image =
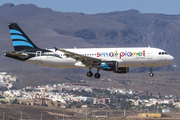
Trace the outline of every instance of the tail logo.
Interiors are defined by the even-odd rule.
[[[10,29],[10,32],[13,43],[13,46],[27,46],[33,48],[35,47],[30,43],[28,41],[23,35],[20,31],[12,29]]]

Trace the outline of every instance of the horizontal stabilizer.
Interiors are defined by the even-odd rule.
[[[4,51],[5,54],[8,54],[20,57],[28,57],[28,55],[26,54],[15,53],[13,52]]]

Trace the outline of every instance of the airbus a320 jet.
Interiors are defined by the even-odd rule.
[[[67,68],[88,68],[89,70],[86,75],[90,77],[94,76],[91,70],[94,68],[98,70],[97,71],[94,75],[95,78],[100,78],[100,74],[99,72],[100,70],[109,71],[120,74],[129,72],[129,67],[149,67],[150,72],[149,76],[153,77],[154,75],[152,72],[152,67],[157,66],[162,66],[170,64],[174,62],[174,58],[165,51],[161,49],[149,47],[141,47],[107,48],[91,48],[75,49],[77,48],[71,49],[59,49],[55,47],[52,49],[42,49],[36,46],[22,30],[16,23],[10,23],[9,26],[10,33],[15,51],[11,52],[5,51],[7,52],[4,52],[6,57],[9,57],[18,60],[39,65],[48,66],[48,67]]]

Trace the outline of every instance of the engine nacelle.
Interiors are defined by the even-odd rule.
[[[102,62],[101,65],[101,69],[107,71],[113,71],[116,70],[114,71],[118,70],[118,63],[115,61],[105,61],[107,62]]]
[[[121,73],[119,74],[124,73],[128,73],[129,71],[129,67],[118,67],[118,62],[114,61],[105,61],[107,62],[102,62],[101,65],[101,69],[107,71],[113,71],[115,73]]]
[[[112,72],[122,74],[124,73],[128,73],[129,71],[129,67],[119,67],[118,70]]]

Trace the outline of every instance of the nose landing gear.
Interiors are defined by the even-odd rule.
[[[152,77],[154,76],[154,73],[152,73],[152,67],[149,68],[150,73],[149,76]]]

